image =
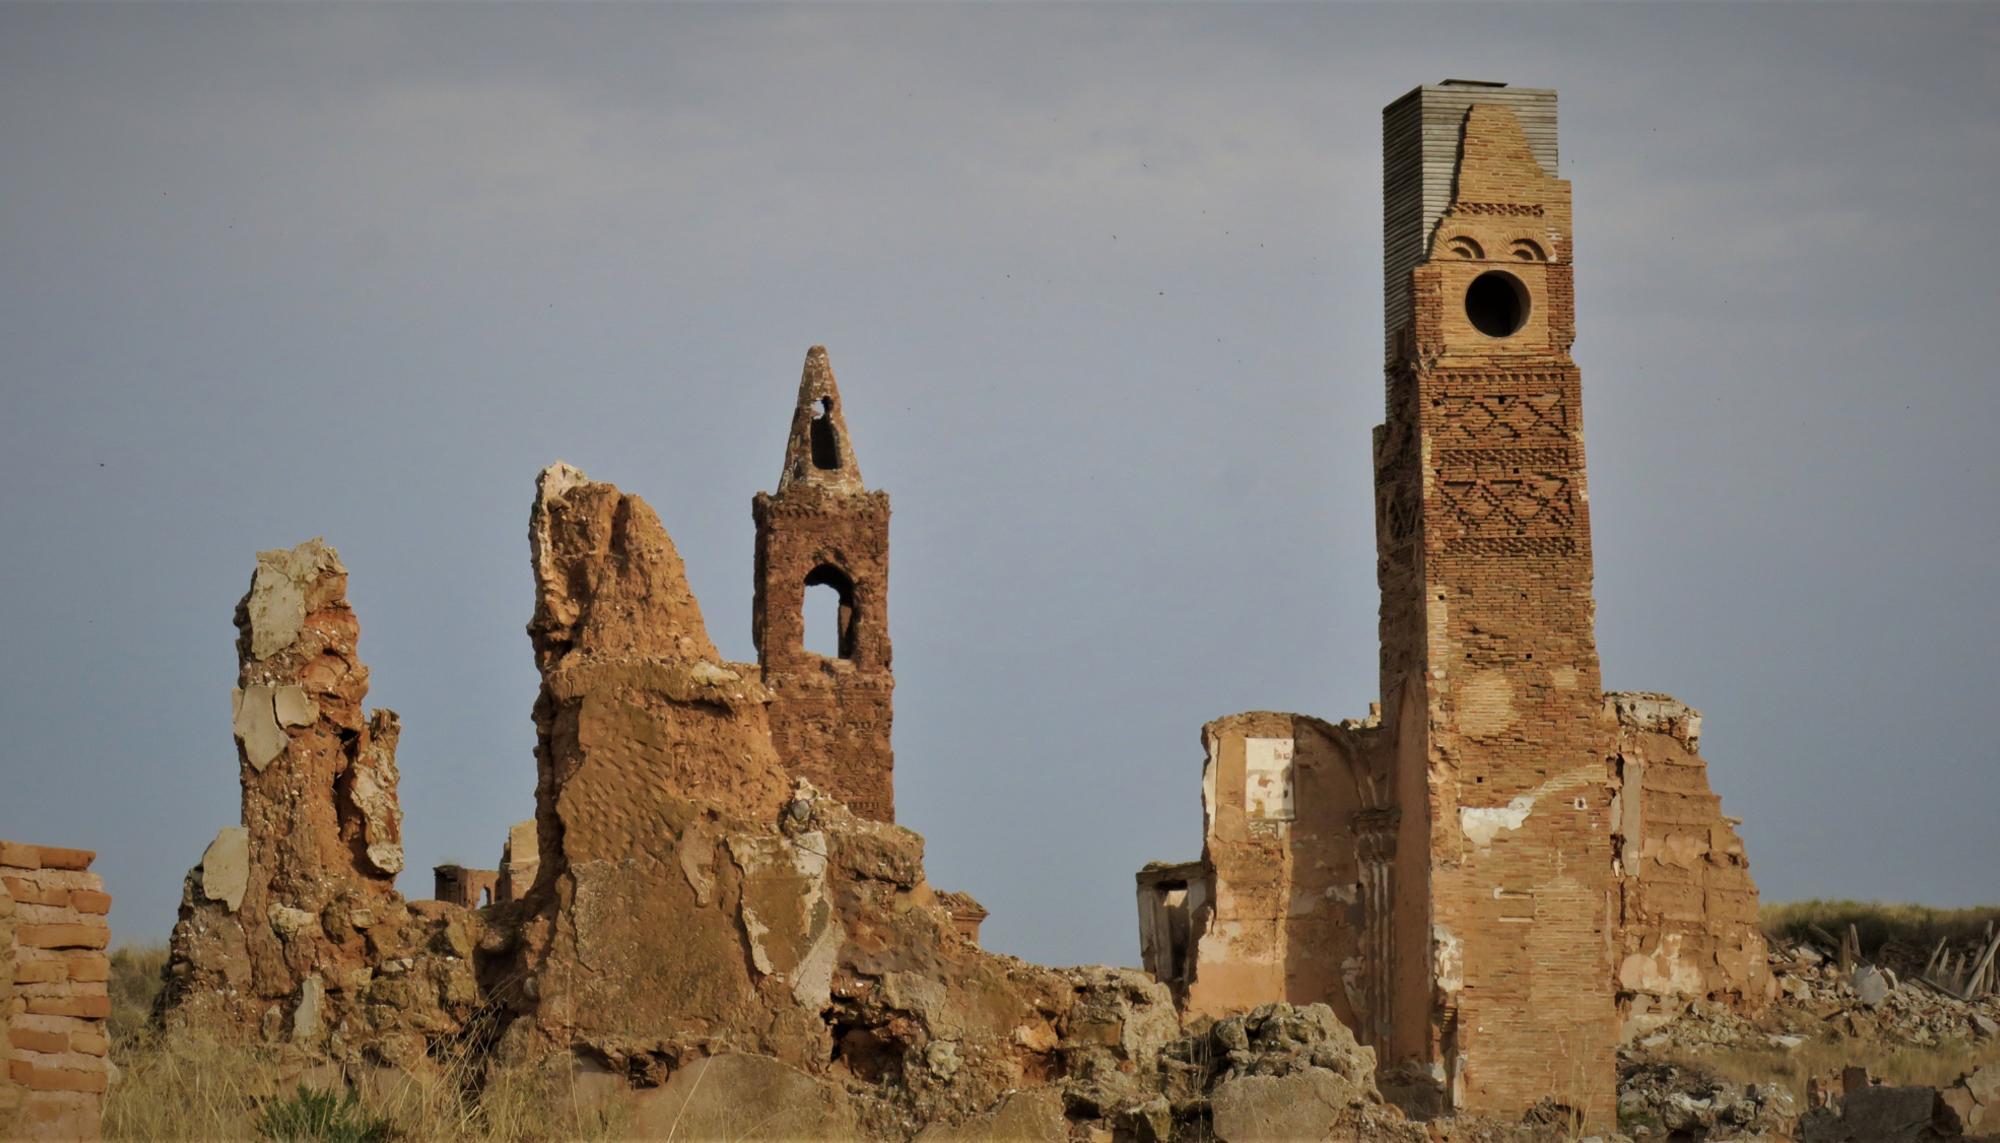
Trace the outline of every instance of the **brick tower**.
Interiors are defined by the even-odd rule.
[[[1568,352],[1574,336],[1570,187],[1556,172],[1555,92],[1452,81],[1415,90],[1384,110],[1387,412],[1375,434],[1383,721],[1395,738],[1395,928],[1387,1060],[1425,1063],[1455,1108],[1513,1116],[1547,1096],[1602,1123],[1613,1114],[1616,1030],[1611,943],[1614,891],[1608,759],[1613,731],[1604,720],[1597,653],[1578,370]]]
[[[866,489],[855,457],[833,371],[823,346],[808,350],[776,493],[758,493],[753,502],[756,538],[753,633],[766,683],[775,696],[770,712],[773,741],[784,763],[865,816],[892,822],[894,815],[891,732],[893,680],[887,614],[889,496]],[[828,586],[839,594],[837,654],[828,658],[805,649],[803,611],[807,587]]]

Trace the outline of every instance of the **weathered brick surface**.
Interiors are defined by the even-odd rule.
[[[1705,763],[1698,752],[1700,713],[1664,694],[1616,693],[1605,696],[1606,713],[1617,722],[1617,737],[1610,761],[1617,784],[1614,842],[1618,853],[1618,1003],[1626,1035],[1640,1034],[1680,1013],[1691,1000],[1706,1000],[1753,1012],[1768,1003],[1774,992],[1766,945],[1757,923],[1758,897],[1735,820],[1722,815],[1720,801],[1709,789]]]
[[[1572,330],[1569,185],[1542,169],[1511,110],[1474,102],[1462,124],[1453,197],[1411,278],[1411,325],[1392,334],[1387,421],[1377,440],[1384,721],[1411,726],[1420,742],[1400,741],[1406,766],[1422,766],[1422,786],[1409,785],[1399,845],[1424,853],[1429,896],[1398,901],[1398,911],[1423,909],[1429,916],[1428,957],[1408,958],[1428,980],[1396,990],[1391,1057],[1412,1058],[1448,1075],[1450,1104],[1477,1113],[1516,1114],[1547,1096],[1605,1123],[1613,1111],[1616,1028],[1612,995],[1610,793],[1604,763],[1609,729],[1601,711],[1582,433],[1580,373],[1568,354]],[[1517,299],[1503,328],[1480,327],[1474,281],[1485,279]]]
[[[1555,93],[1454,81],[1414,91],[1384,110],[1386,418],[1374,431],[1382,700],[1378,719],[1343,726],[1338,766],[1314,766],[1303,716],[1240,715],[1208,725],[1205,850],[1200,863],[1151,865],[1139,875],[1142,946],[1148,967],[1174,984],[1185,1009],[1214,1014],[1277,1000],[1328,1002],[1409,1082],[1410,1104],[1514,1118],[1546,1097],[1607,1125],[1614,1110],[1614,1052],[1620,1037],[1701,997],[1753,1010],[1771,991],[1746,861],[1692,744],[1700,717],[1664,696],[1602,695],[1596,645],[1579,371],[1568,352],[1576,334],[1568,183],[1555,177]],[[1259,781],[1241,757],[1261,737],[1293,753],[1288,820],[1244,821],[1245,784]],[[1316,959],[1340,972],[1293,970]]]
[[[0,1109],[12,1139],[97,1139],[102,1094],[109,1084],[108,1042],[103,1023],[109,1014],[106,912],[111,904],[97,876],[88,872],[93,855],[89,851],[0,842],[0,1062]]]
[[[888,617],[889,500],[886,493],[864,488],[830,362],[822,346],[808,352],[776,494],[759,493],[753,500],[756,541],[753,631],[764,682],[773,695],[770,715],[772,742],[784,764],[866,817],[893,822],[892,675]],[[816,655],[805,648],[803,610],[807,588],[826,584],[841,594],[840,630],[836,656]]]

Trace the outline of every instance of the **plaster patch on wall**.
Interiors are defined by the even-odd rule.
[[[1460,807],[1459,811],[1462,834],[1476,847],[1487,848],[1502,830],[1518,830],[1524,824],[1535,804],[1534,797],[1525,795],[1514,798],[1504,807]]]
[[[1443,924],[1434,924],[1432,942],[1434,983],[1436,988],[1447,993],[1457,993],[1463,986],[1463,942]]]
[[[1245,738],[1245,798],[1246,814],[1250,820],[1291,821],[1295,818],[1293,768],[1295,748],[1293,738],[1252,738]]]
[[[1213,837],[1215,827],[1218,753],[1219,740],[1211,735],[1205,739],[1206,753],[1202,776],[1202,798],[1204,818],[1204,837]]]

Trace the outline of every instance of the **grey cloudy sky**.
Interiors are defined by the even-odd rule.
[[[1418,83],[1471,76],[1560,89],[1562,171],[1575,185],[1580,320],[1604,678],[1611,688],[1666,690],[1706,711],[1704,750],[1768,899],[1823,895],[1990,902],[2000,802],[1992,728],[2000,539],[1994,192],[2000,184],[2000,6],[354,6],[3,5],[0,19],[0,837],[99,849],[120,940],[165,939],[185,870],[237,811],[231,614],[259,551],[323,534],[347,561],[376,703],[401,711],[409,895],[426,896],[433,862],[494,863],[506,826],[533,808],[527,513],[535,471],[559,457],[648,498],[674,535],[724,654],[749,659],[751,494],[774,483],[805,347],[829,345],[868,482],[892,492],[899,811],[928,838],[932,879],[989,905],[988,944],[1043,961],[1136,961],[1131,871],[1199,852],[1199,724],[1241,708],[1357,716],[1377,692],[1369,428],[1381,418],[1379,107]]]

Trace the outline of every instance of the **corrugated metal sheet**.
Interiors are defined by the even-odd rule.
[[[1408,274],[1423,258],[1429,238],[1451,201],[1464,120],[1474,103],[1507,106],[1521,123],[1532,153],[1550,175],[1557,174],[1557,104],[1554,90],[1448,83],[1418,87],[1383,110],[1383,178],[1385,302],[1385,349],[1392,347],[1395,332],[1409,320]]]

